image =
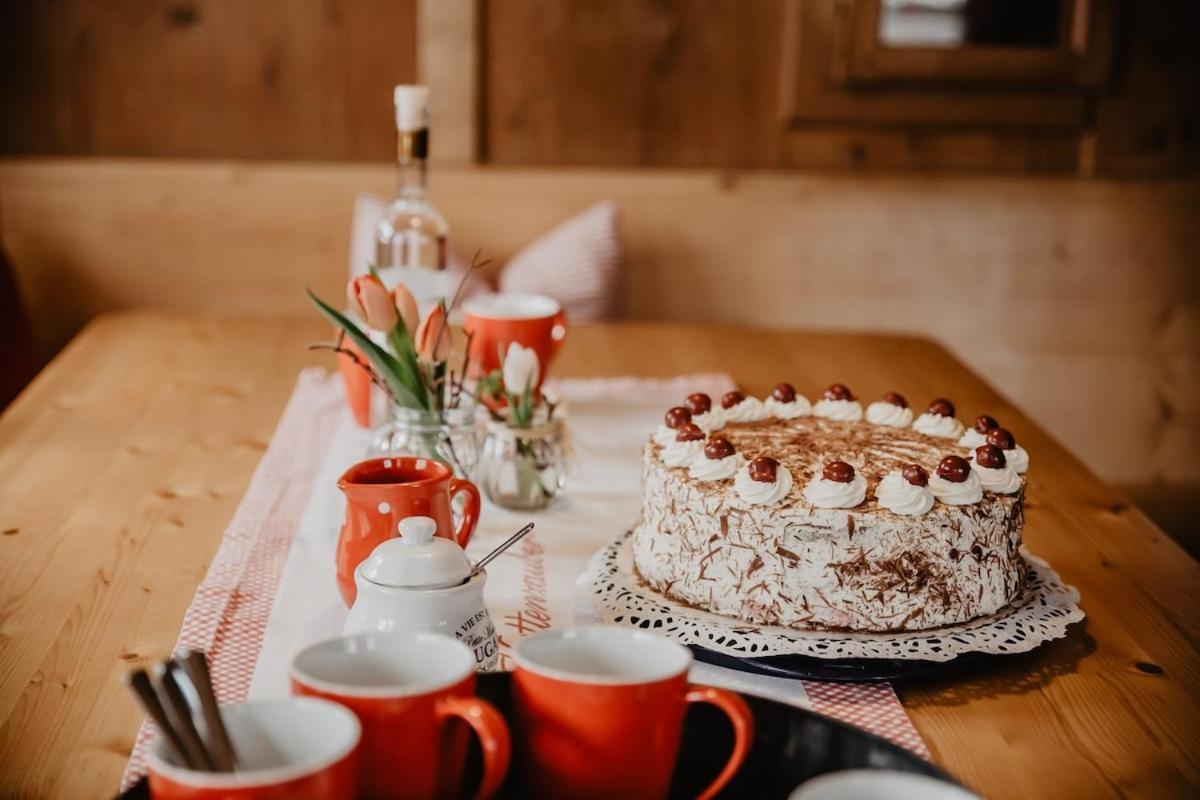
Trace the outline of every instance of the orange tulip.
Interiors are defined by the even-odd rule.
[[[419,323],[419,313],[417,303],[411,292],[402,285],[397,285],[392,291],[392,299],[401,319],[403,320],[408,337],[413,339]]]
[[[421,322],[417,330],[414,343],[419,358],[424,361],[438,362],[443,361],[448,357],[451,347],[451,334],[446,325],[446,314],[443,306],[439,304]]]
[[[399,316],[392,298],[380,280],[372,274],[358,276],[350,280],[347,287],[347,295],[350,309],[371,328],[389,333],[395,326]]]

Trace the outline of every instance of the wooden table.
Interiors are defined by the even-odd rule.
[[[229,319],[133,314],[104,316],[87,327],[0,420],[0,796],[105,797],[115,789],[142,716],[120,685],[124,672],[170,652],[186,609],[273,430],[300,366],[329,361],[304,349],[328,330],[318,318]],[[869,399],[895,387],[917,401],[945,394],[967,415],[988,411],[1006,422],[1032,455],[1025,541],[1082,592],[1088,622],[1063,641],[973,672],[901,689],[902,700],[939,764],[991,797],[1182,796],[1200,785],[1200,566],[987,384],[930,341],[898,337],[785,333],[671,325],[629,324],[574,328],[555,371],[561,375],[653,375],[724,369],[757,395],[786,378],[808,395],[837,380]],[[1096,420],[1096,436],[1119,421]]]

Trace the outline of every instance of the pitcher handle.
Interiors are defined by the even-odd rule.
[[[697,685],[690,685],[685,697],[687,703],[702,702],[717,706],[730,719],[734,733],[734,741],[732,751],[723,769],[708,787],[697,796],[697,800],[709,800],[720,792],[738,771],[747,756],[752,742],[754,727],[753,716],[747,704],[737,694],[713,687]]]
[[[468,496],[463,511],[461,521],[455,535],[455,540],[458,545],[465,549],[475,529],[480,514],[481,500],[478,489],[471,481],[455,478],[451,478],[449,486],[451,500],[460,492],[465,492]]]

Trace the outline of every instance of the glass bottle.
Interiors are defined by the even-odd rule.
[[[446,272],[448,223],[431,202],[427,186],[430,135],[427,86],[397,85],[394,91],[397,140],[396,196],[375,232],[375,266],[386,285],[390,287],[402,282],[412,293],[424,314],[439,300],[448,298],[453,291],[453,277]]]

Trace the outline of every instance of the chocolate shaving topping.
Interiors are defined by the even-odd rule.
[[[781,403],[790,403],[795,401],[797,394],[794,386],[786,382],[782,382],[775,386],[771,393],[771,397]]]
[[[685,423],[690,423],[692,419],[692,414],[689,409],[681,406],[677,406],[669,409],[666,413],[664,419],[665,426],[670,429],[676,429]]]
[[[977,417],[973,426],[974,430],[980,434],[985,434],[990,430],[999,427],[997,420],[989,415],[984,414]]]
[[[900,393],[889,391],[884,394],[882,398],[883,402],[902,408],[908,408],[908,403],[905,397]]]
[[[776,459],[766,456],[761,456],[754,459],[749,463],[748,470],[751,479],[758,482],[768,483],[772,483],[776,482],[779,463]]]
[[[849,401],[854,400],[854,396],[848,387],[843,384],[835,383],[826,388],[821,397],[826,400],[839,401]]]
[[[917,464],[906,464],[902,469],[901,474],[905,481],[915,486],[923,487],[928,485],[929,475],[925,468]]]
[[[1003,450],[1011,450],[1015,448],[1016,444],[1015,438],[1010,431],[1004,428],[997,427],[992,429],[987,432],[986,437],[987,443],[995,446]]]
[[[746,399],[744,394],[739,391],[730,391],[723,395],[721,402],[722,409],[729,409],[733,408],[741,403]]]
[[[966,481],[970,472],[970,464],[962,457],[955,455],[948,455],[942,459],[937,468],[937,475],[945,480],[955,483],[961,483]]]
[[[998,469],[1003,468],[1006,464],[1006,458],[1002,449],[992,444],[985,444],[975,449],[975,462],[981,466],[994,469]]]
[[[676,430],[675,440],[678,442],[701,441],[706,438],[705,432],[698,426],[693,423],[687,422],[679,426]]]
[[[727,438],[720,436],[714,436],[709,440],[705,446],[704,451],[706,457],[711,460],[718,460],[732,455],[736,452],[734,446]]]
[[[836,460],[825,464],[822,473],[822,479],[840,483],[849,483],[853,481],[855,476],[855,472],[854,467],[844,461]]]
[[[956,411],[954,404],[950,400],[943,398],[936,398],[928,405],[927,413],[945,417],[955,417]]]
[[[694,393],[687,396],[686,400],[686,404],[688,408],[693,415],[698,415],[706,413],[711,410],[712,406],[711,398],[707,394],[701,393]]]

